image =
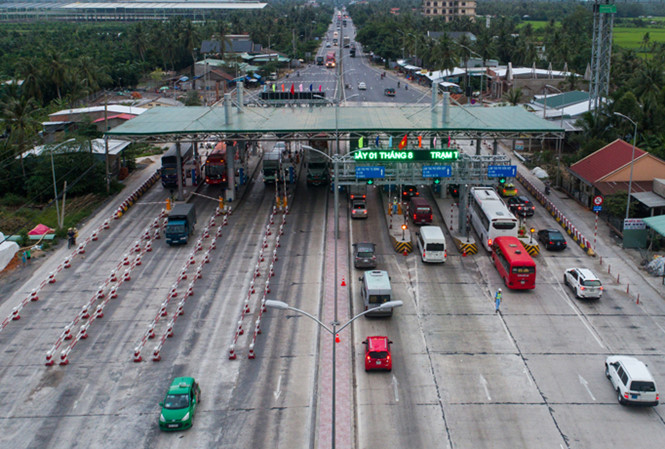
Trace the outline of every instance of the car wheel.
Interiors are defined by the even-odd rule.
[[[625,401],[619,389],[617,389],[617,394],[618,402],[622,405],[626,404],[625,403]]]
[[[578,290],[577,289],[576,287],[575,289],[575,295],[576,299],[581,299],[581,297]]]
[[[569,283],[566,275],[564,274],[563,278],[564,282],[565,285],[568,286],[569,286]]]
[[[610,376],[609,367],[606,363],[605,368],[605,374],[608,379],[610,379]]]

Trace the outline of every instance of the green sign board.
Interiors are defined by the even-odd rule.
[[[430,161],[447,162],[457,160],[459,156],[458,149],[446,149],[416,150],[360,150],[354,153],[354,158],[356,162],[423,162]]]
[[[599,12],[602,13],[606,13],[615,14],[616,12],[616,5],[602,4],[604,5],[599,5]]]

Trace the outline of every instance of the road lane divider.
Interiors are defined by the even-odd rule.
[[[572,238],[574,242],[578,244],[589,256],[595,256],[596,254],[589,241],[570,221],[543,192],[538,189],[518,171],[516,178],[536,199],[542,205],[546,208],[546,209]]]

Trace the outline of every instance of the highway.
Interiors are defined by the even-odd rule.
[[[10,320],[0,334],[0,423],[0,447],[22,448],[214,448],[330,448],[329,336],[313,321],[292,311],[261,310],[259,303],[269,281],[268,297],[325,318],[333,285],[348,302],[341,304],[341,314],[351,317],[364,310],[359,294],[361,270],[354,269],[349,257],[352,242],[369,241],[377,244],[378,268],[389,271],[395,299],[405,302],[390,318],[360,318],[340,334],[337,356],[337,447],[372,448],[598,448],[617,447],[664,448],[665,422],[661,406],[650,408],[621,407],[603,370],[607,354],[635,355],[647,363],[662,392],[665,387],[665,304],[662,293],[646,281],[631,283],[629,295],[615,275],[638,280],[641,274],[606,233],[599,234],[598,253],[605,256],[603,266],[568,239],[569,247],[561,253],[543,251],[537,258],[537,288],[529,292],[504,290],[500,314],[494,312],[493,293],[503,285],[486,251],[466,258],[455,250],[448,233],[448,261],[442,265],[424,265],[416,252],[406,256],[393,250],[384,213],[387,198],[378,186],[369,188],[367,220],[351,220],[345,194],[340,194],[340,241],[333,240],[333,196],[327,187],[307,187],[303,170],[289,192],[289,215],[273,214],[275,189],[261,181],[259,156],[251,156],[252,180],[241,191],[226,222],[215,214],[217,190],[204,186],[194,198],[198,219],[195,236],[186,246],[170,247],[162,239],[150,239],[152,251],[146,251],[145,229],[154,237],[154,225],[169,193],[157,183],[93,242],[39,292],[39,300],[25,305],[18,320]],[[194,376],[201,385],[202,399],[191,430],[166,434],[158,429],[159,404],[175,376]],[[61,341],[53,366],[46,366],[46,354],[116,268],[119,276],[131,267],[131,274],[104,308],[103,318],[81,318],[71,330],[75,336],[83,323],[91,321],[86,338]],[[357,82],[366,81],[369,89],[350,101],[414,101],[427,90],[400,91],[394,100],[382,96],[385,82],[370,77],[378,73],[358,58],[344,58],[355,96]],[[33,276],[23,284],[8,288],[0,301],[0,319],[11,316],[15,306],[54,271],[71,250],[61,246],[35,268]],[[577,300],[562,281],[563,271],[572,266],[591,267],[606,287],[600,300]],[[364,372],[362,341],[369,335],[387,335],[392,341],[392,372]],[[147,340],[138,363],[134,352],[184,269],[188,279],[182,279],[155,329],[156,338]],[[112,201],[79,229],[83,240],[110,218],[120,201]],[[527,223],[537,229],[559,226],[538,202],[535,215]],[[572,202],[557,198],[570,216],[589,222],[591,215]],[[153,350],[177,313],[173,336],[165,338],[159,361],[153,361]],[[159,168],[159,162],[130,177],[128,191]],[[304,83],[314,82],[317,65],[300,72]],[[339,257],[337,280],[330,262],[336,244]],[[240,320],[243,331],[235,345],[236,360],[229,357]],[[435,223],[446,229],[445,213],[435,208]],[[329,98],[335,81],[331,70],[324,80]],[[422,194],[436,205],[434,192],[421,185]],[[64,366],[59,353],[74,342]],[[255,323],[261,312],[260,333],[254,336]],[[249,298],[249,312],[243,314],[245,298]],[[256,358],[248,358],[252,340]],[[186,297],[181,316],[176,307]],[[134,264],[122,265],[126,255]],[[194,252],[198,240],[204,248]]]

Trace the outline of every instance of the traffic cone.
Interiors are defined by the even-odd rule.
[[[344,287],[346,286],[346,284],[344,276],[342,278],[341,286]]]

